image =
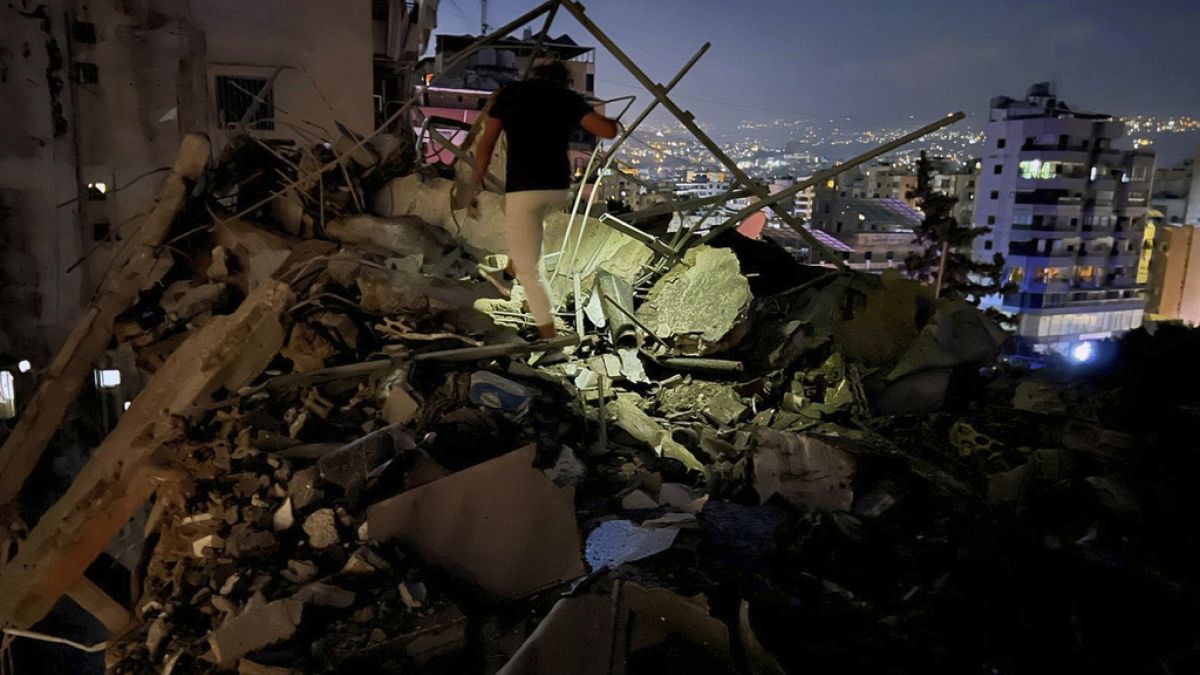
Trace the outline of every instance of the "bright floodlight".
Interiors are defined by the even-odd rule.
[[[18,364],[18,370],[22,373],[28,372],[32,367],[30,361],[26,360],[21,360]]]
[[[1089,341],[1085,341],[1074,346],[1071,350],[1071,357],[1077,362],[1081,363],[1089,361],[1094,355],[1095,351],[1095,347],[1093,343]]]

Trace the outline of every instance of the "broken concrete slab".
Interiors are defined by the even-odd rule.
[[[496,225],[503,222],[503,195],[484,191],[477,196],[475,208],[452,209],[453,181],[441,178],[426,177],[415,173],[388,181],[375,195],[372,208],[376,214],[390,217],[411,216],[460,238],[481,254],[507,252],[507,247],[503,228]]]
[[[370,473],[384,463],[404,453],[416,449],[416,443],[401,424],[393,424],[373,432],[357,440],[323,456],[316,463],[322,479],[340,486],[349,494],[356,494],[366,482]]]
[[[216,317],[186,339],[149,381],[91,457],[63,497],[50,508],[24,542],[18,554],[0,570],[0,586],[12,591],[0,594],[0,623],[25,627],[37,622],[78,578],[124,524],[139,510],[159,483],[177,478],[149,464],[153,453],[178,436],[171,418],[210,398],[220,387],[234,392],[259,375],[282,346],[284,327],[279,318],[295,299],[291,290],[284,284],[268,280],[247,297],[233,314]]]
[[[305,601],[295,598],[286,598],[267,603],[260,594],[256,594],[237,616],[227,620],[210,635],[209,642],[214,658],[218,664],[231,664],[250,652],[287,639],[293,636],[302,619]]]
[[[853,503],[852,481],[855,473],[856,463],[852,455],[810,435],[783,432],[767,428],[757,428],[754,433],[755,447],[753,455],[754,467],[754,486],[763,504],[775,493],[794,504],[825,511],[848,511]]]
[[[593,293],[597,273],[603,270],[626,283],[634,283],[654,257],[654,252],[644,244],[605,225],[595,218],[584,219],[581,214],[576,216],[569,240],[565,240],[570,219],[568,213],[551,213],[544,221],[544,251],[559,252],[556,258],[546,264],[553,297],[561,304],[575,294],[574,279],[579,276],[581,296],[586,297]]]
[[[737,257],[729,250],[698,246],[689,250],[681,262],[658,280],[650,289],[645,300],[637,311],[637,317],[653,334],[673,345],[676,350],[688,355],[707,355],[731,348],[742,337],[752,297],[748,280],[741,274]]]
[[[186,321],[205,312],[211,311],[226,291],[226,285],[222,283],[193,284],[190,280],[182,280],[172,284],[164,291],[159,303],[166,315],[168,321],[175,322]]]
[[[429,277],[419,274],[391,269],[364,268],[359,271],[356,280],[362,306],[371,311],[386,314],[433,314],[472,307],[474,303],[484,295],[483,291],[453,280]]]
[[[585,574],[580,537],[575,521],[573,488],[560,488],[532,466],[536,453],[535,446],[526,447],[450,475],[370,506],[367,512],[368,533],[371,540],[397,539],[412,546],[424,559],[495,597],[516,598]]]
[[[14,500],[85,383],[90,380],[93,369],[109,343],[117,317],[135,303],[141,290],[162,278],[159,274],[170,268],[171,256],[161,247],[187,200],[191,182],[199,178],[210,159],[211,145],[203,134],[190,133],[183,137],[171,170],[147,208],[136,217],[132,236],[126,238],[90,303],[80,314],[80,319],[46,371],[42,374],[40,386],[0,448],[0,507]]]
[[[245,273],[245,278],[234,281],[245,291],[250,291],[271,278],[293,254],[299,241],[291,237],[268,231],[241,220],[234,219],[218,221],[213,228],[213,236],[217,243],[231,253],[238,262],[238,268]]]
[[[950,368],[965,364],[975,363],[980,364],[993,360],[1000,347],[1008,337],[1000,327],[977,308],[965,302],[956,300],[943,300],[938,304],[935,312],[887,376],[888,381],[894,381],[909,374],[929,369]]]
[[[326,231],[330,237],[344,244],[361,245],[370,245],[400,256],[420,256],[425,260],[438,260],[452,245],[452,238],[446,230],[432,227],[418,217],[402,217],[384,218],[368,215],[354,215],[335,219],[326,224]]]

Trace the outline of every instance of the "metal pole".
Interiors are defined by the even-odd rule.
[[[829,169],[819,172],[807,179],[757,201],[738,211],[719,226],[714,228],[702,238],[700,243],[706,242],[721,232],[738,224],[743,218],[765,207],[773,205],[810,187],[821,183],[863,163],[964,118],[965,114],[960,111],[948,115],[917,130],[854,157]]]
[[[605,155],[596,181],[593,185],[584,212],[575,247],[571,255],[571,264],[573,264],[576,253],[581,242],[588,217],[594,201],[595,191],[600,187],[605,175],[615,160],[615,154],[620,145],[631,136],[634,130],[645,120],[658,104],[657,100],[651,102],[630,125],[626,126],[623,134],[610,146]],[[711,44],[707,42],[685,63],[668,84],[666,90],[671,90],[694,65],[705,52],[710,48]],[[563,246],[565,251],[573,227],[581,196],[592,167],[590,160],[569,220]],[[561,266],[556,266],[550,280],[552,283],[557,276]],[[596,152],[591,159],[596,159]]]
[[[607,162],[625,141],[631,136],[633,132],[652,112],[659,103],[657,99],[648,104],[646,108],[627,126],[622,134],[609,147],[605,158]],[[665,91],[671,91],[683,77],[707,51],[711,47],[711,43],[705,42],[668,83],[665,87]]]
[[[559,6],[556,1],[548,13],[542,29],[538,36],[533,50],[527,62],[524,66],[521,73],[521,80],[527,79],[527,78],[534,62],[540,54],[544,41],[548,34],[549,30],[558,10]]]
[[[754,182],[721,147],[710,138],[695,122],[692,114],[678,107],[667,95],[662,86],[651,80],[586,14],[582,6],[575,0],[560,0],[561,4],[666,108],[748,189],[761,198],[769,196],[768,188]],[[814,249],[841,269],[847,269],[846,264],[813,235],[795,218],[775,202],[771,206],[782,219],[806,239]]]

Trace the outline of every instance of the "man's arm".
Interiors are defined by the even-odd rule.
[[[618,126],[616,121],[593,111],[586,113],[580,121],[580,125],[588,132],[598,137],[606,139],[612,139],[616,137],[618,133]]]
[[[489,115],[485,120],[484,126],[475,157],[475,178],[478,183],[482,184],[487,173],[498,138],[503,129],[502,121]]]

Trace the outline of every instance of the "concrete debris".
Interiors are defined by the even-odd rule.
[[[951,368],[966,364],[982,364],[992,362],[1007,336],[1001,328],[971,305],[961,301],[943,301],[889,373],[886,379],[893,381],[916,372],[931,369]]]
[[[673,268],[651,287],[645,301],[637,310],[637,317],[656,336],[671,343],[680,353],[691,355],[706,355],[732,348],[742,336],[752,298],[748,280],[741,274],[737,257],[729,250],[700,246],[688,250],[681,264]]]
[[[309,515],[303,523],[303,529],[308,538],[310,546],[316,549],[323,549],[336,544],[340,541],[335,518],[334,511],[328,508],[322,508]]]
[[[318,568],[315,564],[308,561],[293,560],[289,560],[285,569],[281,571],[281,575],[289,581],[296,584],[303,584],[315,578],[319,572]]]
[[[422,220],[414,217],[382,218],[366,215],[358,215],[335,219],[326,224],[326,231],[330,237],[344,244],[375,246],[397,256],[420,256],[427,260],[438,260],[453,244],[447,232],[432,228]]]
[[[636,439],[648,445],[661,456],[678,461],[686,467],[704,473],[708,468],[702,463],[685,447],[672,438],[670,432],[660,426],[635,404],[632,396],[622,396],[607,404],[606,411],[613,416],[616,425]]]
[[[393,424],[373,432],[357,440],[323,456],[318,460],[317,465],[321,478],[326,481],[338,485],[348,494],[356,494],[365,484],[370,474],[382,465],[402,454],[416,449],[415,442],[401,424]]]
[[[571,448],[564,446],[560,451],[554,465],[544,470],[544,474],[553,482],[560,487],[574,486],[584,479],[587,474],[587,466],[579,459]]]
[[[286,640],[294,634],[302,619],[305,601],[292,597],[274,601],[269,603],[259,594],[255,594],[238,615],[223,623],[208,639],[214,658],[218,664],[231,664],[249,652]]]
[[[1031,673],[1062,662],[1096,670],[1191,672],[1185,626],[1197,624],[1193,452],[1162,430],[1193,428],[1200,408],[1193,377],[1200,332],[1161,325],[1104,346],[1113,361],[1071,368],[1001,356],[1013,346],[984,312],[889,270],[878,276],[796,263],[767,237],[748,246],[734,229],[710,238],[668,233],[671,204],[599,219],[555,211],[544,218],[544,269],[562,338],[535,342],[522,288],[505,280],[504,195],[489,189],[468,200],[466,167],[424,162],[423,140],[402,124],[367,139],[341,127],[326,143],[275,146],[231,134],[218,164],[206,168],[209,145],[189,136],[186,173],[171,174],[130,250],[127,246],[58,361],[36,364],[43,387],[0,454],[0,495],[28,497],[27,476],[95,368],[118,369],[123,379],[105,422],[115,424],[65,496],[32,527],[0,522],[0,539],[17,557],[0,568],[0,625],[29,628],[68,595],[97,615],[130,617],[110,638],[107,664],[115,673],[226,672],[474,672],[480,662],[506,673],[887,671],[902,662],[923,673],[956,667]],[[143,547],[121,556],[139,562],[132,609],[81,592],[84,571],[148,502]],[[94,417],[84,412],[57,433],[68,444],[96,438]],[[23,501],[0,513],[41,512]]]
[[[1050,415],[1061,415],[1066,413],[1066,407],[1054,386],[1049,383],[1030,380],[1019,383],[1014,392],[1012,399],[1012,407],[1017,410]]]
[[[762,503],[777,494],[794,504],[825,511],[846,511],[850,509],[854,497],[852,485],[856,465],[853,457],[848,453],[812,436],[782,432],[771,429],[758,429],[755,433],[754,470],[754,486]]]
[[[272,517],[272,524],[275,531],[278,531],[290,529],[295,523],[295,517],[291,499],[287,498],[284,502],[274,513]]]

